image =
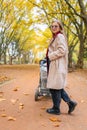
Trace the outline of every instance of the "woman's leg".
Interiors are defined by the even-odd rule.
[[[61,90],[50,89],[51,95],[52,95],[53,107],[49,109],[47,109],[47,112],[51,114],[58,114],[59,116],[60,112],[60,108],[61,96]]]
[[[61,90],[50,89],[51,95],[52,95],[53,107],[55,109],[60,109],[61,96]]]
[[[68,113],[71,114],[69,113],[73,112],[77,104],[75,101],[72,101],[64,89],[62,89],[61,92],[61,97],[66,103],[67,101],[67,103],[69,107]]]
[[[64,89],[61,89],[61,98],[66,102],[70,102],[72,100],[70,98]]]

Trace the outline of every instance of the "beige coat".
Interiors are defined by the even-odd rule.
[[[49,72],[47,80],[47,88],[56,89],[61,89],[65,87],[66,85],[67,68],[68,60],[68,50],[67,43],[63,34],[58,34],[56,38],[55,39],[52,44],[49,45],[49,49],[48,56],[51,62],[50,65]]]

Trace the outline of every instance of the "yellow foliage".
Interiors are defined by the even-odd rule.
[[[56,18],[60,19],[65,23],[63,24],[68,25],[70,21],[70,20],[74,21],[74,19],[71,15],[70,9],[66,3],[66,2],[61,0],[61,4],[59,0],[41,0],[43,1],[29,0],[4,0],[2,5],[3,13],[3,23],[5,23],[8,28],[7,28],[5,36],[7,36],[9,40],[13,36],[15,40],[18,40],[20,47],[21,48],[25,51],[27,51],[31,49],[34,49],[34,51],[36,54],[38,49],[38,51],[42,51],[47,48],[47,47],[52,36],[52,34],[49,28],[46,28],[44,31],[40,30],[37,24],[46,24],[50,25],[52,18]],[[79,4],[74,1],[75,0],[70,0],[70,3],[73,5],[77,12],[80,12]],[[70,36],[69,35],[69,40],[70,42],[73,38],[73,35],[69,32]],[[75,30],[75,28],[73,24],[70,24],[71,30]],[[67,13],[70,18],[69,20],[63,13]],[[33,5],[33,2],[37,4],[37,6],[36,8],[34,3]],[[33,25],[35,25],[36,23],[37,27]]]

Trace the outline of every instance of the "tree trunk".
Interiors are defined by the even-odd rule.
[[[6,51],[4,54],[4,64],[8,63],[6,61]]]
[[[69,63],[68,61],[68,67],[71,68],[72,68],[72,54],[74,53],[70,52],[69,51],[68,59]]]
[[[1,60],[1,54],[0,56],[0,62]]]
[[[12,65],[12,56],[9,56],[9,64]]]
[[[78,58],[77,67],[82,69],[84,64],[84,41],[82,35],[79,35],[80,45],[79,50],[79,54]]]

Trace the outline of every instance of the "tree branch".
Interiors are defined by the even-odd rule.
[[[73,10],[75,14],[83,19],[84,19],[84,16],[80,14],[77,13],[77,12],[73,7],[68,1],[69,0],[64,0],[69,7]]]
[[[84,5],[82,0],[78,0],[79,5],[81,8],[82,15],[83,13],[85,16],[86,12],[86,9]]]

